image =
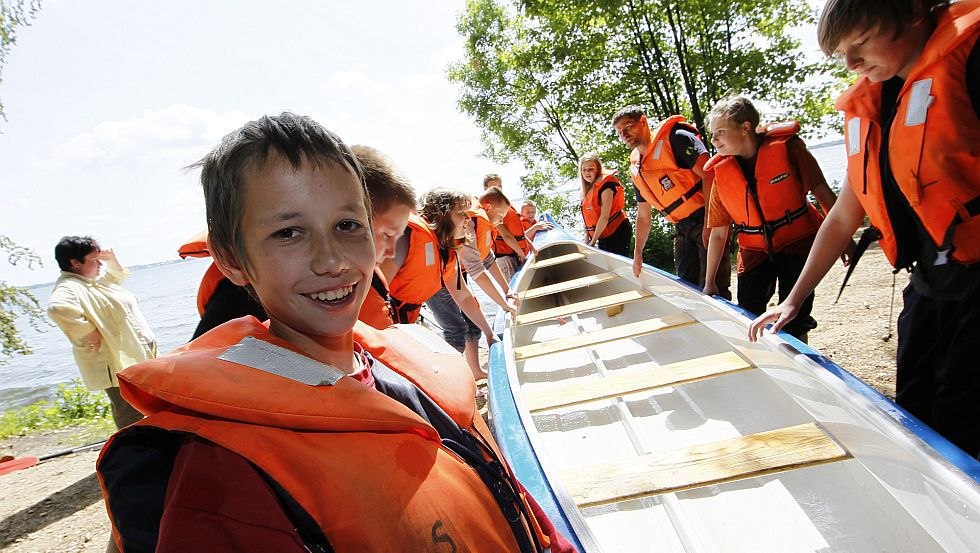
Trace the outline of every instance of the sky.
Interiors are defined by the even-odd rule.
[[[177,246],[206,227],[198,173],[182,169],[205,155],[225,134],[262,115],[288,111],[311,116],[351,144],[368,144],[388,154],[410,178],[418,193],[443,185],[477,193],[487,172],[500,173],[506,190],[517,196],[522,167],[517,163],[501,165],[480,156],[484,149],[479,128],[456,108],[459,92],[445,77],[448,64],[462,57],[463,43],[454,26],[466,0],[291,0],[287,2],[233,0],[151,2],[147,0],[46,0],[31,26],[21,28],[1,74],[0,93],[8,120],[0,122],[0,233],[42,257],[43,267],[12,266],[0,258],[0,281],[20,286],[53,281],[59,275],[52,248],[63,235],[90,235],[115,252],[122,264],[132,266],[176,259]],[[811,30],[803,33],[805,51],[816,50]]]
[[[488,172],[501,173],[505,189],[518,186],[522,168],[517,164],[501,165],[481,157],[480,129],[457,109],[458,91],[445,78],[447,64],[461,58],[463,40],[454,28],[464,0],[336,0],[273,2],[246,0],[196,1],[46,0],[31,26],[21,28],[3,71],[0,92],[8,120],[0,123],[0,233],[40,254],[45,266],[32,270],[0,261],[0,280],[19,286],[53,281],[59,273],[52,249],[63,235],[91,235],[113,250],[125,266],[175,259],[178,245],[206,226],[198,173],[182,169],[205,155],[227,133],[260,116],[288,111],[311,116],[350,144],[367,144],[387,153],[409,177],[419,192],[448,185],[475,193],[482,189],[482,176]]]

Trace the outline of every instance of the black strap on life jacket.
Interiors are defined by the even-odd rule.
[[[663,209],[663,213],[668,215],[677,209],[696,194],[702,190],[703,185],[703,181],[699,181],[687,191],[679,198]]]
[[[960,204],[954,204],[957,209],[957,213],[951,222],[944,235],[943,243],[939,249],[941,255],[949,256],[953,250],[953,242],[956,226],[966,220],[980,215],[980,195],[967,202]]]
[[[873,226],[868,226],[863,232],[858,242],[854,252],[849,261],[848,268],[845,275],[834,303],[836,304],[842,294],[847,282],[857,265],[859,260],[864,252],[872,242],[879,240],[882,236],[881,232]]]
[[[392,314],[392,318],[396,323],[403,324],[408,324],[412,322],[410,319],[409,315],[421,308],[421,304],[417,304],[404,302],[394,297],[389,296],[389,304]]]
[[[442,444],[458,455],[473,468],[492,494],[509,525],[522,553],[536,553],[544,551],[544,548],[538,541],[534,531],[533,514],[528,511],[520,497],[520,491],[517,484],[510,477],[503,465],[490,448],[482,447],[479,441],[470,433],[464,431],[459,438],[469,443],[465,445],[450,438],[442,438]]]
[[[809,211],[809,204],[806,202],[800,207],[794,210],[785,210],[783,217],[772,220],[766,220],[762,208],[756,189],[751,185],[746,187],[746,192],[752,199],[759,215],[759,219],[764,221],[762,225],[756,226],[743,225],[737,223],[733,225],[736,233],[755,234],[761,234],[764,238],[769,259],[773,261],[774,255],[773,237],[777,229],[790,224],[794,221],[806,215]]]
[[[376,270],[372,276],[371,287],[384,299],[389,315],[393,320],[397,321],[395,312],[392,305],[392,301],[389,294],[389,290],[380,276]]]

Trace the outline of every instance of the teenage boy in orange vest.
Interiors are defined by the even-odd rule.
[[[367,146],[355,145],[350,148],[360,162],[364,175],[364,182],[371,200],[372,212],[372,229],[376,253],[376,266],[369,291],[358,318],[375,328],[382,329],[394,324],[389,297],[388,282],[380,268],[381,264],[396,256],[396,247],[408,224],[409,218],[415,211],[416,200],[414,190],[407,178],[384,153]]]
[[[818,26],[818,39],[824,53],[841,56],[848,68],[862,77],[837,100],[837,108],[843,111],[848,171],[839,199],[820,228],[799,280],[784,302],[757,318],[749,328],[749,339],[757,339],[769,323],[776,332],[795,317],[802,301],[818,284],[867,214],[872,224],[860,240],[852,267],[865,246],[876,237],[893,267],[911,270],[911,281],[904,291],[904,308],[898,320],[896,402],[972,456],[980,455],[980,366],[975,349],[980,340],[980,162],[977,152],[980,135],[980,2],[973,0],[951,3],[941,0],[828,0]]]
[[[652,223],[652,211],[654,207],[675,225],[674,250],[675,272],[679,277],[700,288],[704,287],[706,265],[705,198],[710,192],[710,179],[705,179],[703,167],[709,156],[695,128],[679,116],[673,116],[659,123],[652,133],[642,107],[632,105],[622,109],[613,117],[613,125],[621,140],[631,148],[630,169],[638,203],[633,256],[633,274],[639,276],[643,262],[643,252]],[[720,295],[729,298],[730,267],[725,263],[717,273],[716,284]]]
[[[96,465],[120,551],[192,552],[423,551],[571,551],[512,476],[475,410],[472,378],[459,355],[431,349],[433,336],[420,340],[394,327],[381,332],[356,321],[375,267],[369,202],[358,160],[341,140],[310,119],[287,113],[254,121],[228,136],[200,162],[209,228],[209,249],[220,268],[234,283],[252,288],[271,319],[267,326],[250,317],[228,322],[170,355],[137,365],[120,374],[122,393],[149,416],[111,437]]]
[[[524,227],[520,220],[520,215],[508,202],[508,208],[504,215],[494,222],[494,228],[497,234],[494,238],[493,249],[496,258],[496,262],[507,282],[520,270],[528,254],[533,251],[533,247],[526,236]],[[502,179],[495,173],[486,174],[483,180],[483,187],[485,191],[493,187],[502,190]]]

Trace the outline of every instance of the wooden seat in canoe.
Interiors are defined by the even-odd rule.
[[[529,344],[514,349],[515,359],[519,361],[532,357],[596,345],[617,340],[632,338],[665,329],[697,322],[688,315],[683,313],[677,313],[662,317],[649,319],[552,340]]]
[[[559,306],[519,315],[515,318],[515,325],[529,324],[565,316],[618,305],[650,297],[653,295],[642,288],[628,291]]]
[[[542,259],[534,262],[531,266],[531,268],[536,269],[557,265],[573,261],[583,260],[587,258],[586,254],[578,252],[572,253],[549,258]]]
[[[716,354],[644,369],[618,372],[599,380],[591,380],[564,385],[553,386],[527,394],[524,399],[528,410],[533,412],[617,397],[667,386],[677,385],[753,368],[754,367],[732,351]]]
[[[589,286],[618,278],[618,275],[612,272],[606,272],[604,273],[596,274],[543,286],[527,290],[519,295],[521,299],[526,299],[544,296],[583,287]]]
[[[650,454],[599,465],[585,466],[562,471],[562,477],[573,500],[580,508],[611,503],[636,498],[716,484],[847,459],[851,456],[816,423],[806,423],[799,425],[662,453]]]

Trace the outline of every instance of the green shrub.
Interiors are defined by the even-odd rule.
[[[0,438],[71,427],[85,427],[93,434],[109,435],[115,428],[111,415],[111,408],[108,399],[102,391],[89,391],[78,378],[69,383],[59,385],[54,399],[41,401],[28,406],[8,411],[0,416]]]

